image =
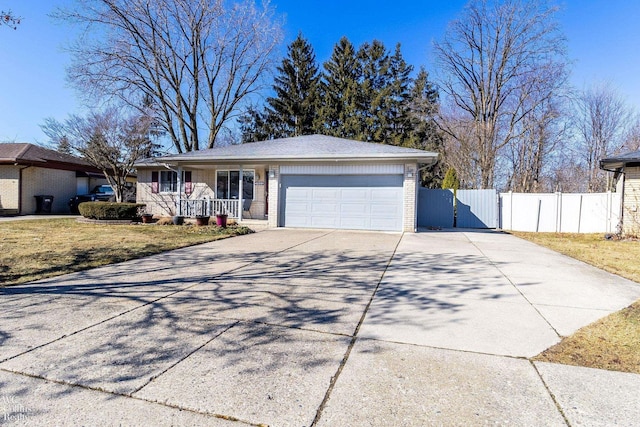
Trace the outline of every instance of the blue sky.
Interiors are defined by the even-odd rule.
[[[46,137],[39,128],[45,117],[65,118],[71,113],[80,113],[84,109],[65,79],[65,68],[69,63],[69,58],[62,48],[73,36],[66,27],[52,21],[47,15],[55,6],[65,4],[68,0],[0,0],[0,10],[10,9],[24,19],[17,31],[0,27],[0,141],[46,143]],[[375,39],[382,40],[390,50],[400,41],[405,59],[417,68],[422,64],[433,74],[431,42],[441,38],[449,21],[457,17],[466,2],[461,0],[413,0],[393,1],[369,0],[271,0],[279,13],[285,15],[285,43],[292,41],[300,31],[313,44],[319,63],[327,60],[334,45],[342,36],[346,36],[356,45]],[[572,83],[579,88],[601,81],[611,82],[633,107],[640,110],[640,26],[637,22],[640,15],[640,2],[628,0],[565,0],[559,21],[568,40],[569,55],[572,62]]]

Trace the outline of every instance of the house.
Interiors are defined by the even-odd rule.
[[[96,185],[106,183],[102,172],[82,159],[28,143],[0,143],[0,214],[32,214],[37,212],[38,204],[38,196],[53,196],[52,203],[48,207],[52,213],[69,213],[68,203],[70,198],[77,194],[85,194]]]
[[[621,208],[620,212],[621,224],[621,232],[626,235],[636,236],[640,236],[640,151],[631,152],[600,160],[600,168],[609,171],[614,172],[614,179],[618,182],[617,191],[621,192]]]
[[[415,231],[419,169],[437,162],[437,153],[388,145],[356,141],[320,135],[310,135],[215,148],[145,160],[136,164],[138,177],[137,202],[146,204],[148,210],[158,215],[208,215],[221,212],[240,219],[244,217],[267,219],[269,227],[295,227],[411,231]]]

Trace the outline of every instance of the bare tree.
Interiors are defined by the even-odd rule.
[[[15,15],[11,10],[5,11],[0,11],[0,26],[5,25],[15,30],[21,22],[21,18]]]
[[[139,159],[151,156],[154,146],[150,137],[150,131],[153,120],[150,116],[131,115],[126,117],[118,108],[110,108],[102,112],[93,112],[85,117],[72,115],[62,123],[52,118],[47,118],[41,127],[43,131],[50,139],[52,144],[64,149],[67,153],[81,156],[94,166],[102,171],[109,184],[113,188],[117,202],[122,202],[126,186],[127,178],[133,170],[134,163]]]
[[[623,150],[631,152],[640,150],[640,116],[634,112],[631,124],[624,139]]]
[[[566,154],[565,143],[568,133],[564,112],[559,98],[549,98],[535,107],[519,124],[518,138],[514,138],[507,148],[506,162],[511,166],[506,187],[512,191],[525,193],[547,191],[555,191],[554,184],[554,167],[559,166]]]
[[[581,92],[575,102],[574,125],[577,139],[576,143],[577,149],[582,155],[587,175],[587,191],[592,192],[605,191],[607,186],[607,173],[599,168],[599,160],[613,154],[617,154],[623,149],[625,138],[632,127],[633,112],[616,90],[608,84],[599,84]]]
[[[242,0],[236,3],[225,0],[76,0],[74,9],[58,9],[57,18],[84,26],[83,35],[72,48],[74,61],[68,72],[70,80],[84,93],[100,96],[116,96],[134,108],[142,104],[141,99],[151,99],[157,119],[171,139],[178,153],[201,149],[201,143],[210,148],[214,146],[217,136],[230,119],[234,118],[243,100],[260,88],[261,78],[272,66],[274,53],[282,38],[280,24],[274,21],[268,2],[257,8],[253,0]]]
[[[480,186],[486,188],[493,187],[496,172],[495,167],[503,148],[521,136],[522,132],[530,127],[521,124],[538,106],[554,96],[554,92],[565,83],[567,77],[564,39],[555,21],[556,8],[547,6],[544,1],[506,0],[474,0],[466,7],[461,18],[451,23],[443,40],[435,44],[435,53],[441,73],[440,88],[445,97],[449,98],[460,112],[456,117],[463,116],[472,127],[472,135],[475,141]],[[458,133],[459,128],[441,117],[440,124],[442,130],[454,139],[463,139]]]
[[[455,169],[460,183],[460,188],[479,188],[480,184],[479,180],[480,176],[477,140],[474,134],[474,124],[457,109],[447,104],[442,104],[439,111],[440,117],[445,120],[449,131],[444,133],[443,140],[443,157],[442,162],[446,165]]]

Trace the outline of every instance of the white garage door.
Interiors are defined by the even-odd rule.
[[[299,227],[401,231],[403,215],[403,175],[283,175],[281,181],[281,210],[280,225],[287,227]]]

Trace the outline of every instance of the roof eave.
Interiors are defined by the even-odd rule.
[[[392,154],[370,155],[364,156],[342,155],[320,156],[269,156],[255,157],[239,156],[211,157],[207,156],[179,157],[164,157],[153,163],[149,163],[139,164],[139,166],[156,165],[161,165],[165,163],[180,163],[184,164],[193,163],[257,163],[280,162],[326,162],[365,161],[424,161],[435,162],[438,157],[438,153],[430,153],[428,154],[421,154],[413,156],[405,154],[396,155]]]

